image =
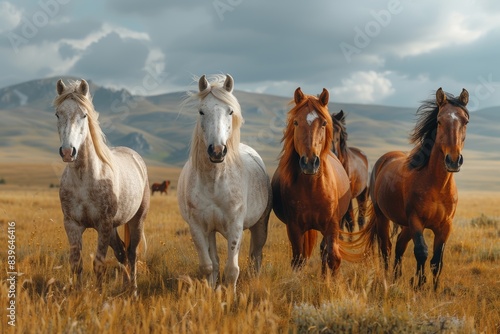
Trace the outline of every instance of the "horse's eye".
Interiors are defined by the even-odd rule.
[[[233,112],[232,108],[229,113],[229,115],[233,115],[234,110]]]
[[[201,110],[199,110],[199,114],[202,115],[204,115],[204,112]]]
[[[327,123],[325,119],[322,124],[323,127],[327,125]]]
[[[293,124],[294,126],[298,126],[298,122],[295,120],[294,119]]]
[[[56,112],[55,116],[59,119],[59,116]]]
[[[84,114],[83,118],[87,118],[87,114]]]

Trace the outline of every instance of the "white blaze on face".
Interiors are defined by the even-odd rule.
[[[458,120],[459,119],[456,114],[457,113],[452,112],[454,113],[451,113],[451,119],[454,120]]]
[[[311,125],[314,121],[316,119],[319,117],[316,111],[314,110],[312,111],[307,115],[306,120],[310,126],[311,126]]]

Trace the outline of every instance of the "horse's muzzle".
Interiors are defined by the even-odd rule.
[[[224,161],[225,156],[227,153],[227,146],[225,145],[209,145],[207,151],[209,155],[210,161],[214,163],[220,163]]]
[[[72,162],[74,161],[76,157],[77,151],[75,147],[68,148],[64,148],[60,147],[59,152],[60,156],[61,156],[63,161],[66,162]]]
[[[316,174],[319,169],[320,165],[320,159],[317,155],[313,155],[312,159],[308,159],[306,156],[302,156],[299,161],[299,164],[301,169],[303,173],[309,175]]]
[[[460,168],[463,163],[463,157],[460,153],[456,161],[453,161],[449,154],[448,153],[445,157],[445,165],[448,172],[459,172],[460,170]]]

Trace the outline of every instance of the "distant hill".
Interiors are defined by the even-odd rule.
[[[181,167],[187,159],[192,130],[196,121],[196,111],[182,106],[183,92],[172,93],[153,96],[134,96],[124,89],[118,90],[109,89],[89,81],[95,107],[100,114],[101,126],[111,146],[128,146],[138,151],[152,164]],[[59,159],[57,152],[59,144],[52,101],[55,96],[55,85],[58,78],[47,78],[18,84],[0,89],[0,162],[51,162]],[[415,109],[384,106],[337,103],[332,100],[329,106],[330,112],[337,112],[343,109],[347,114],[347,128],[349,135],[349,145],[358,147],[366,152],[372,165],[382,153],[391,150],[409,150],[408,135],[415,123]],[[464,167],[457,177],[459,184],[471,189],[500,189],[500,178],[497,174],[500,160],[500,140],[498,136],[500,120],[500,108],[488,108],[471,113],[467,136]],[[242,128],[242,141],[254,147],[261,154],[270,171],[275,168],[281,148],[281,140],[290,98],[236,91],[236,95],[242,107],[245,122]]]

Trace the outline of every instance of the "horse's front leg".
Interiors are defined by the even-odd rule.
[[[240,228],[237,229],[235,228],[230,231],[227,236],[228,256],[227,261],[224,272],[224,279],[228,284],[232,284],[235,291],[236,287],[236,283],[239,275],[240,270],[238,262],[239,258],[239,254],[243,232],[243,223],[239,224],[235,224]]]
[[[98,234],[97,247],[96,254],[93,263],[93,268],[96,275],[97,283],[97,287],[100,291],[102,288],[102,284],[105,271],[105,260],[107,252],[108,247],[109,247],[113,230],[113,224],[111,219],[102,219],[101,224],[97,230]]]
[[[402,275],[402,258],[409,242],[412,238],[412,236],[409,227],[403,227],[402,230],[398,236],[397,239],[395,250],[394,276],[395,280]]]
[[[335,242],[335,240],[338,240],[338,233],[333,232],[331,233],[325,233],[320,249],[321,249],[322,267],[322,275],[325,276],[327,269],[326,270],[327,264],[330,269],[332,276],[336,274],[341,262],[341,256],[338,242]]]
[[[413,236],[414,246],[414,254],[417,264],[416,277],[412,278],[411,282],[414,287],[419,288],[426,282],[425,269],[425,265],[428,255],[428,248],[425,241],[423,233],[424,229],[423,225],[418,218],[414,218],[416,219],[410,220],[410,229]]]
[[[64,225],[70,247],[70,257],[69,257],[72,275],[76,275],[76,280],[75,285],[79,286],[81,282],[81,278],[83,266],[81,255],[82,245],[82,235],[86,227],[84,227],[76,223],[76,222],[65,217],[64,220]]]
[[[436,291],[438,286],[439,276],[440,276],[443,264],[443,256],[445,245],[451,231],[451,221],[446,221],[439,225],[439,228],[433,229],[434,235],[433,256],[430,262],[430,266],[433,276],[433,282],[434,290]]]
[[[289,240],[291,244],[292,250],[292,258],[291,263],[292,269],[297,270],[301,268],[304,264],[306,259],[302,256],[303,252],[304,242],[304,232],[299,228],[297,223],[292,222],[287,224],[287,232]]]
[[[214,264],[211,258],[217,258],[217,252],[215,240],[215,231],[210,232],[206,236],[202,229],[197,225],[190,225],[191,235],[197,251],[199,259],[199,269],[202,276],[207,279],[208,283],[210,287],[215,288],[217,280],[218,274],[218,262]]]

